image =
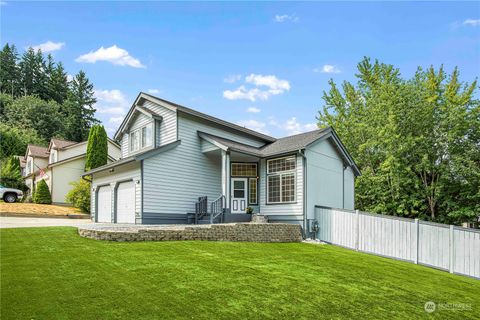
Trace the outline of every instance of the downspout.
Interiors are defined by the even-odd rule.
[[[342,209],[346,208],[345,207],[344,198],[344,190],[345,192],[344,188],[345,188],[344,176],[345,168],[346,170],[345,164],[343,164],[342,177]]]
[[[308,231],[307,228],[307,194],[306,190],[307,180],[307,159],[305,153],[305,149],[302,149],[297,152],[302,156],[303,174],[303,214],[304,218],[303,220],[304,238],[307,238]]]

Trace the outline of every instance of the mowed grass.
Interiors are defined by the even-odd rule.
[[[478,319],[480,312],[480,281],[412,264],[356,252],[328,245],[316,245],[300,243],[275,244],[219,242],[157,242],[123,243],[107,242],[81,238],[75,228],[26,228],[1,230],[1,319],[274,319],[396,319],[434,318],[455,319]],[[452,306],[428,315],[423,309],[426,301],[463,305]]]

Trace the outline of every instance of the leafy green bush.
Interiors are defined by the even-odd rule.
[[[91,183],[83,179],[78,180],[80,181],[73,182],[71,183],[74,187],[70,190],[66,196],[66,201],[70,203],[77,208],[84,212],[89,213],[90,211],[90,191]]]
[[[44,180],[42,180],[37,184],[35,193],[33,199],[35,203],[40,204],[51,204],[52,200],[50,192],[48,186]]]
[[[0,184],[6,187],[19,189],[25,192],[29,189],[24,183],[23,179],[21,175],[20,167],[20,163],[19,159],[15,156],[11,156],[7,158],[1,163],[0,176]]]

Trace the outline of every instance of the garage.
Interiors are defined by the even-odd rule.
[[[100,222],[111,222],[111,212],[112,212],[111,208],[112,204],[111,197],[111,187],[109,186],[104,186],[99,188],[97,198],[97,221]]]
[[[125,182],[119,184],[117,189],[116,206],[116,214],[117,212],[116,221],[118,223],[135,223],[135,185],[133,181]]]

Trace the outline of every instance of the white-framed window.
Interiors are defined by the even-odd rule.
[[[53,163],[57,161],[57,151],[52,149],[51,153],[50,154],[50,163]]]
[[[285,157],[267,160],[267,204],[284,203],[290,203],[295,202],[296,196],[296,156]]]
[[[134,130],[130,132],[129,136],[130,144],[130,151],[133,152],[149,147],[152,145],[152,124],[149,124],[145,126]]]
[[[256,177],[254,178],[249,178],[249,201],[248,201],[250,205],[256,205],[258,204],[257,187],[257,179]]]
[[[256,177],[257,175],[257,163],[232,163],[231,166],[231,176],[246,177]]]
[[[30,174],[32,171],[32,160],[30,159],[28,159],[26,167],[26,174]]]

